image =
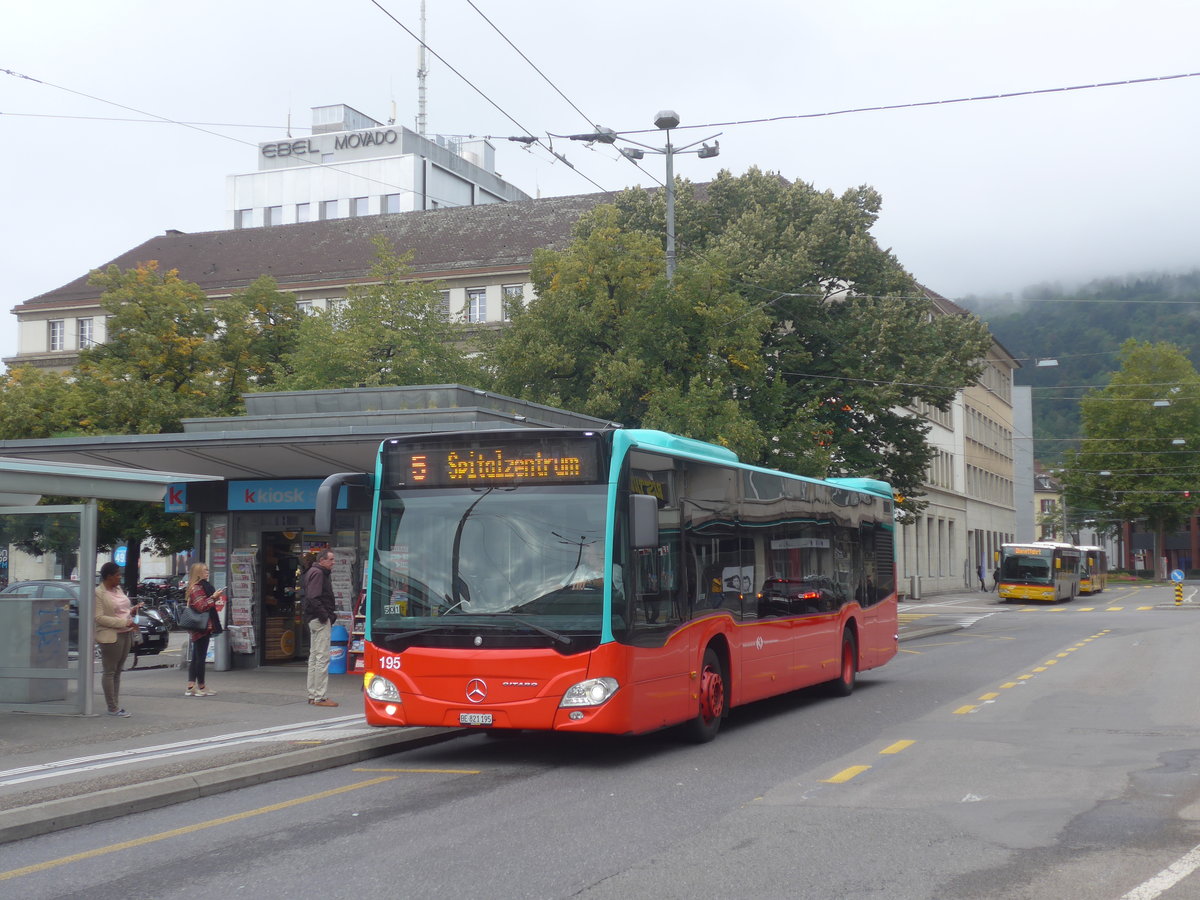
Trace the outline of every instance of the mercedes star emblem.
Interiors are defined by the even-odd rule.
[[[487,693],[487,685],[483,680],[475,678],[468,683],[466,690],[466,696],[469,701],[473,703],[479,703],[486,699]]]

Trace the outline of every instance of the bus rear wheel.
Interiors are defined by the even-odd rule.
[[[839,676],[829,683],[831,692],[836,696],[849,696],[853,691],[856,684],[858,659],[857,654],[857,643],[854,634],[847,628],[843,633],[839,669]]]
[[[699,673],[698,710],[696,717],[685,724],[687,736],[695,743],[704,743],[713,740],[719,731],[727,702],[725,673],[720,657],[712,647],[708,647],[705,651],[701,668]]]

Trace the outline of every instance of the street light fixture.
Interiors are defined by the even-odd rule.
[[[675,232],[675,192],[673,166],[674,156],[685,153],[695,153],[699,158],[710,159],[719,155],[719,141],[714,140],[721,132],[680,147],[674,147],[671,142],[671,130],[678,127],[681,119],[675,110],[666,109],[658,111],[653,120],[656,127],[666,132],[666,147],[657,148],[628,138],[620,139],[637,146],[617,148],[622,156],[634,161],[643,159],[647,151],[666,156],[666,261],[668,281],[673,281],[676,265]],[[579,140],[591,143],[614,143],[618,135],[612,129],[597,125],[594,133],[566,136],[571,140]],[[709,145],[708,140],[713,140],[713,144]],[[697,144],[703,145],[696,150]]]

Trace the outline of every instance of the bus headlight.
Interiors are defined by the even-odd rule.
[[[603,677],[580,682],[572,686],[566,691],[560,704],[561,708],[599,706],[607,701],[617,690],[619,686],[615,678]]]
[[[369,674],[366,678],[366,693],[371,699],[379,701],[401,702],[401,696],[399,691],[391,681],[378,675]]]

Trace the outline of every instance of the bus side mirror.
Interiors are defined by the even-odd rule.
[[[647,494],[631,494],[630,499],[630,516],[632,543],[633,549],[644,549],[655,548],[659,546],[658,524],[658,502],[656,498]]]
[[[343,485],[366,487],[371,487],[371,479],[366,473],[337,473],[326,477],[318,489],[315,507],[314,526],[315,533],[327,535],[332,533],[334,517],[338,502],[340,491]]]

